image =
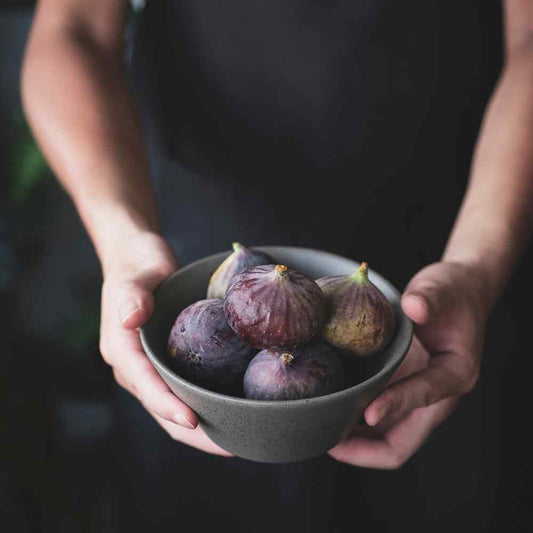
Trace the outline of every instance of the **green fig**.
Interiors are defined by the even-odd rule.
[[[368,278],[368,270],[367,263],[363,262],[359,268],[351,275],[324,277],[316,281],[322,290],[326,299],[326,317],[322,333],[323,339],[346,355],[366,357],[378,352],[387,346],[394,334],[395,324],[395,317],[391,305],[384,295]]]
[[[207,299],[217,298],[224,299],[229,284],[234,277],[245,269],[257,266],[277,263],[274,259],[266,253],[248,248],[237,242],[232,244],[234,250],[219,266],[211,276],[207,292]]]

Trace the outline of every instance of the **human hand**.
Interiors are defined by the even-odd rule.
[[[484,301],[484,287],[474,268],[459,263],[439,262],[425,267],[409,283],[402,297],[401,304],[404,312],[415,324],[415,337],[406,358],[385,389],[366,409],[364,415],[368,427],[359,427],[347,438],[328,453],[337,460],[358,466],[387,469],[399,468],[415,453],[435,427],[451,414],[457,405],[460,396],[472,390],[478,380],[482,351],[485,323],[488,313]]]
[[[112,258],[106,261],[102,294],[100,349],[104,360],[112,367],[116,381],[137,398],[154,418],[174,439],[207,452],[227,456],[231,455],[211,441],[198,425],[197,414],[171,392],[145,355],[140,340],[138,328],[148,320],[153,310],[153,291],[164,279],[179,267],[172,251],[163,239],[155,233],[143,232],[131,238],[125,239],[114,248]]]

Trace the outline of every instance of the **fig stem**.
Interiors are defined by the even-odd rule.
[[[277,274],[282,275],[284,275],[288,269],[288,267],[287,266],[278,264],[278,265],[275,266],[275,270]]]
[[[243,246],[241,243],[237,242],[233,242],[232,245],[234,251],[236,252],[240,250]]]
[[[360,284],[367,284],[369,283],[368,274],[368,267],[367,263],[363,261],[360,266],[350,277],[352,280]]]
[[[283,353],[281,356],[281,362],[287,365],[291,365],[292,364],[294,360],[294,356],[290,353]]]

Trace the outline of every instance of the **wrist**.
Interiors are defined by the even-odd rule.
[[[517,230],[511,223],[500,223],[501,217],[482,217],[480,213],[464,210],[457,221],[448,241],[441,260],[445,262],[463,265],[477,280],[478,288],[487,316],[490,312],[512,273],[513,266],[516,262],[524,245],[523,232]]]
[[[101,264],[104,275],[116,264],[122,261],[126,250],[132,243],[138,240],[144,235],[152,235],[159,236],[159,229],[157,217],[154,210],[138,209],[133,206],[124,204],[120,202],[109,202],[100,202],[93,206],[86,204],[79,211],[81,217],[94,245]]]
[[[450,255],[445,256],[440,260],[444,263],[454,266],[460,274],[464,281],[463,286],[467,287],[467,291],[469,295],[476,303],[484,319],[489,316],[501,289],[501,280],[494,273],[494,263],[486,261],[479,261],[472,258],[461,258]]]

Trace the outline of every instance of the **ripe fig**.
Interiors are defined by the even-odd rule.
[[[323,339],[346,355],[359,356],[369,356],[383,349],[393,337],[395,325],[394,313],[388,300],[383,294],[368,278],[367,263],[363,262],[359,268],[351,275],[325,277],[316,281],[321,288],[326,298],[326,317],[322,335]]]
[[[266,350],[259,352],[251,361],[246,371],[243,382],[245,397],[250,399],[271,400],[294,400],[324,395],[338,391],[343,388],[345,379],[343,366],[339,357],[331,347],[319,340],[315,340],[300,346],[289,352]]]
[[[219,266],[211,276],[207,292],[207,298],[224,298],[228,285],[235,275],[248,268],[256,266],[277,263],[274,259],[267,254],[260,251],[248,248],[236,242],[232,244],[234,252],[227,257]]]
[[[250,361],[257,351],[236,336],[228,324],[224,313],[222,300],[216,299],[209,299],[199,301],[184,309],[178,316],[171,330],[168,342],[168,347],[172,364],[180,375],[194,383],[218,392],[232,392],[238,388],[242,382],[242,378]]]
[[[264,265],[245,270],[236,276],[231,282],[226,294],[224,306],[226,316],[231,327],[240,338],[257,348],[289,348],[297,344],[306,342],[319,333],[324,319],[325,305],[324,296],[316,283],[298,271],[289,268],[283,265]]]

